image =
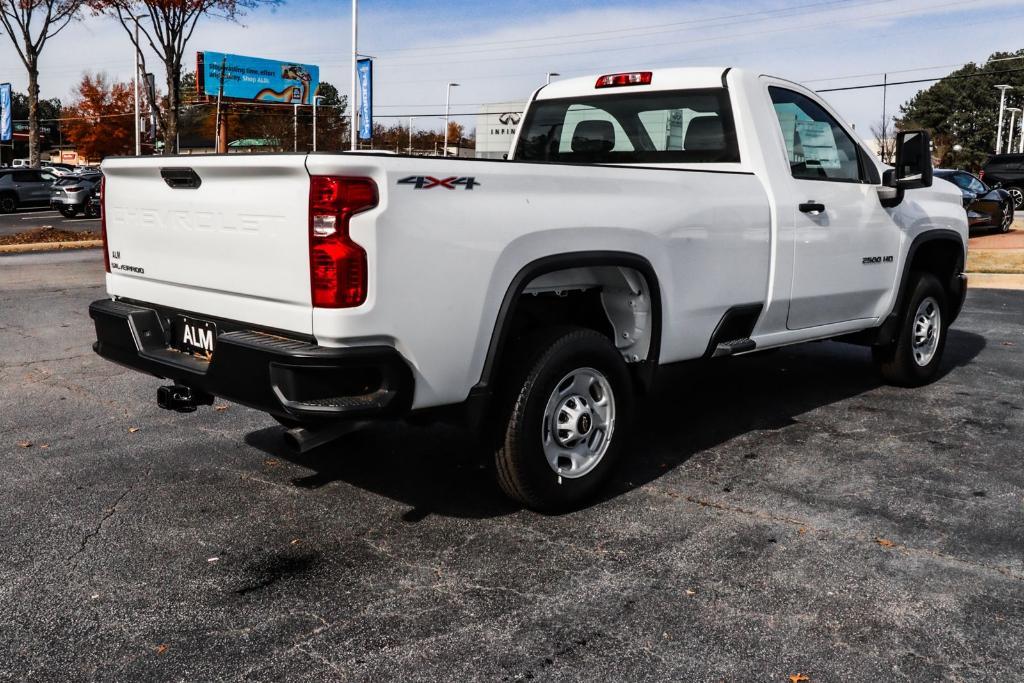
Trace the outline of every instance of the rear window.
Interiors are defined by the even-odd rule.
[[[739,161],[735,130],[727,91],[723,89],[705,89],[591,96],[536,101],[530,107],[515,154],[516,160],[579,163],[718,163]]]

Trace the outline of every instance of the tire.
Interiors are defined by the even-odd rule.
[[[912,272],[909,286],[909,297],[901,320],[897,338],[891,345],[873,348],[874,360],[886,382],[895,386],[915,387],[930,383],[936,378],[942,359],[948,331],[948,306],[946,292],[937,278],[930,273]]]
[[[85,218],[89,219],[93,219],[98,217],[97,215],[97,211],[93,209],[90,203],[86,202],[84,209],[84,214]]]
[[[11,194],[7,194],[3,195],[0,195],[0,213],[13,213],[18,208],[18,201],[16,196]]]
[[[495,461],[498,483],[506,495],[527,507],[538,511],[553,512],[574,508],[592,496],[607,479],[623,449],[633,410],[634,397],[631,379],[624,360],[607,337],[593,330],[568,327],[548,331],[528,344],[530,351],[514,364],[508,385],[499,396],[503,409],[498,419]]]
[[[1013,202],[1014,210],[1024,210],[1024,189],[1014,186],[1006,188],[1010,194]]]
[[[1008,199],[1003,208],[1003,218],[1000,226],[999,231],[1003,233],[1007,233],[1011,230],[1014,219],[1014,208],[1012,199]]]
[[[61,205],[59,210],[62,215],[67,218],[74,218],[77,214],[78,210],[76,206],[72,205],[66,205]]]

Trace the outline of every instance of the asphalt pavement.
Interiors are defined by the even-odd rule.
[[[71,219],[66,219],[59,211],[48,209],[22,209],[10,214],[0,213],[0,236],[13,234],[37,228],[46,227],[71,231],[87,231],[100,232],[100,219],[87,219],[81,214]]]
[[[640,680],[763,681],[938,680],[1019,680],[1024,666],[1024,469],[1021,464],[1024,429],[1024,292],[973,290],[949,340],[942,379],[915,391],[880,385],[864,348],[823,342],[673,371],[641,409],[629,456],[603,499],[576,513],[547,517],[516,508],[502,500],[472,440],[454,427],[380,426],[300,458],[289,454],[272,419],[224,401],[189,416],[163,412],[154,404],[157,381],[96,358],[87,303],[103,296],[100,254],[83,252],[0,258],[0,680]]]

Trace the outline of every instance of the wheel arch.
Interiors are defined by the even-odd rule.
[[[479,382],[473,387],[472,394],[487,394],[494,385],[495,377],[506,349],[516,316],[523,306],[523,296],[529,284],[544,276],[580,268],[611,267],[630,269],[637,272],[644,280],[650,300],[649,342],[646,357],[635,363],[634,374],[644,389],[649,386],[659,359],[661,342],[662,316],[661,288],[655,271],[649,260],[637,253],[621,251],[580,251],[550,255],[532,261],[521,268],[508,286],[501,302],[488,344]]]

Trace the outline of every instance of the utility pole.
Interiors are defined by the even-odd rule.
[[[352,79],[350,103],[351,109],[350,142],[350,149],[354,152],[357,148],[357,109],[356,105],[358,97],[357,81],[358,79],[357,72],[358,50],[357,43],[358,33],[357,29],[358,15],[358,0],[352,0],[352,58],[351,73]]]
[[[297,103],[293,105],[293,151],[297,153],[297,136],[298,124],[297,119],[298,105]]]
[[[415,117],[409,117],[409,139],[408,154],[412,156],[413,140],[413,124]]]
[[[550,84],[552,80],[553,77],[557,77],[561,75],[560,73],[554,72],[548,72],[546,75],[546,84]]]
[[[226,55],[222,60],[216,110],[216,126],[215,139],[216,153],[226,153],[226,142],[222,125],[222,110],[221,112],[226,65]]]
[[[448,82],[446,90],[445,119],[444,144],[443,156],[448,157],[449,124],[451,88],[460,86],[458,83]]]
[[[1006,91],[1013,88],[1012,86],[1004,84],[993,86],[1001,91],[998,125],[997,130],[996,154],[1000,154],[1002,151],[1002,142],[1003,120],[1005,105]]]

